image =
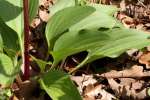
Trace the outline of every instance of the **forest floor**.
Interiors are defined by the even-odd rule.
[[[107,58],[100,59],[89,64],[75,72],[71,77],[78,89],[84,100],[146,100],[150,99],[150,61],[150,47],[146,47],[141,51],[136,49],[132,49],[123,54],[120,57],[113,59],[105,57]],[[120,10],[114,16],[123,23],[124,26],[128,28],[133,28],[145,31],[150,34],[150,0],[128,0],[102,0],[98,3],[102,3],[104,4],[117,6]],[[44,34],[46,23],[50,18],[49,15],[50,11],[48,6],[52,6],[56,3],[49,0],[40,0],[40,4],[38,14],[31,25],[31,44],[30,49],[31,47],[30,54],[31,54],[40,59],[46,60],[45,59],[47,51],[47,47],[46,40]],[[21,89],[22,90],[15,94],[19,94],[15,96],[14,95],[13,100],[18,100],[19,97],[24,96],[29,97],[29,100],[50,100],[49,96],[30,96],[30,91],[35,88],[34,82],[25,82]],[[82,53],[74,55],[69,57],[62,63],[61,67],[64,71],[68,72],[81,61],[86,54],[86,52],[82,52]],[[36,63],[31,61],[31,65],[33,70],[31,74],[34,76],[39,73],[39,69]],[[90,2],[96,2],[99,0],[90,0]],[[17,89],[15,83],[13,88]],[[37,92],[38,89],[34,91]]]

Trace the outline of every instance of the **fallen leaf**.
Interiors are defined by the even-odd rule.
[[[150,71],[144,72],[143,73],[143,68],[144,67],[135,65],[133,66],[129,69],[126,69],[122,71],[118,71],[112,70],[109,72],[104,73],[98,76],[109,78],[136,78],[149,77],[150,75]]]
[[[150,52],[149,52],[145,54],[144,54],[139,58],[139,62],[142,64],[145,64],[148,70],[150,67]]]

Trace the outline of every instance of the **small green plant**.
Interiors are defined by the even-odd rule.
[[[69,73],[71,73],[82,67],[84,65],[98,59],[105,57],[116,57],[127,50],[132,48],[136,48],[140,49],[144,47],[149,45],[150,41],[148,39],[149,35],[144,32],[139,30],[129,29],[124,28],[112,15],[118,10],[116,7],[97,4],[92,4],[88,3],[82,4],[76,0],[58,0],[56,4],[50,8],[52,17],[50,19],[47,24],[45,33],[48,45],[48,53],[53,56],[54,60],[52,63],[43,61],[32,56],[32,58],[40,65],[42,75],[38,77],[40,77],[39,81],[42,87],[53,100],[81,100],[81,97],[72,81],[70,79],[69,74],[63,72],[56,69],[61,61],[62,60],[69,56],[83,51],[87,51],[88,53],[87,57],[78,65]],[[28,36],[29,30],[29,23],[31,23],[37,12],[38,6],[38,0],[30,0],[29,5],[29,14],[28,11],[28,2],[22,2],[22,0],[0,0],[0,17],[0,65],[1,69],[0,74],[0,84],[3,86],[10,86],[13,82],[16,76],[19,72],[23,61],[25,71],[24,75],[25,79],[29,79],[29,55],[28,51],[29,41],[30,41]],[[50,70],[44,71],[46,64],[52,65]],[[22,59],[18,61],[18,54],[20,51],[22,55]],[[24,18],[23,16],[23,10],[24,12]],[[9,16],[10,13],[13,16]],[[23,24],[23,19],[25,20]],[[24,32],[22,31],[24,27]]]

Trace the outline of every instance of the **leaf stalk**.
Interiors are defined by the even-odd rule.
[[[81,63],[77,65],[74,69],[69,72],[69,74],[70,74],[76,71],[85,65],[89,59],[89,56],[87,56]]]

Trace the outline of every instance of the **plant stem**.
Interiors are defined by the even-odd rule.
[[[88,55],[83,61],[72,70],[68,73],[70,74],[76,71],[85,65],[89,59]]]
[[[29,70],[29,63],[30,65],[29,58],[29,41],[30,43],[29,36],[29,20],[28,5],[28,0],[23,0],[23,4],[24,14],[24,74],[23,78],[24,80],[28,80],[30,75]]]
[[[56,67],[58,64],[58,62],[54,61],[50,69],[52,70],[52,69],[56,68]]]

